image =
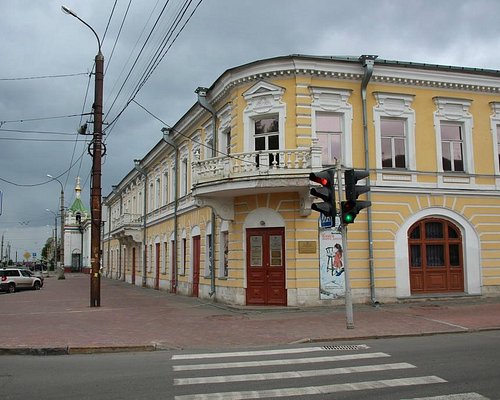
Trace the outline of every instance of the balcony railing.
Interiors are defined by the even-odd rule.
[[[112,220],[112,230],[127,228],[133,228],[142,226],[142,215],[140,214],[125,213]]]
[[[193,185],[227,179],[248,178],[262,178],[266,176],[286,175],[295,176],[307,173],[313,169],[321,166],[321,148],[317,147],[303,149],[258,151],[243,153],[234,153],[228,156],[217,157],[204,160],[195,159],[192,166],[193,170]]]

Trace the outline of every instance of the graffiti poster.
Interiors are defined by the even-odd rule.
[[[345,296],[345,276],[343,264],[343,260],[342,237],[340,233],[330,230],[320,230],[320,299],[333,299]]]

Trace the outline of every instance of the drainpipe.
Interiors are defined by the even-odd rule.
[[[212,105],[207,101],[206,96],[209,89],[202,87],[198,87],[195,92],[198,94],[198,103],[206,110],[212,114],[213,139],[212,150],[212,157],[216,157],[217,153],[217,145],[218,141],[216,125],[217,119],[216,112]],[[211,278],[211,290],[208,296],[212,297],[216,293],[215,282],[215,248],[216,216],[214,210],[212,209],[211,223],[212,229],[210,244],[211,245],[210,264],[211,272],[210,270]]]
[[[368,128],[367,107],[367,86],[372,76],[375,60],[379,56],[373,55],[362,55],[359,59],[364,69],[364,73],[361,85],[361,97],[362,103],[363,125],[365,156],[365,167],[368,171],[370,170],[369,147]],[[367,211],[368,235],[369,255],[370,292],[372,305],[378,307],[380,303],[376,300],[375,291],[374,266],[372,228],[372,216],[371,207],[367,207]],[[367,194],[367,200],[371,202],[371,190]],[[368,175],[366,182],[369,187],[370,185],[370,176]]]
[[[146,270],[147,255],[146,250],[146,235],[147,223],[146,219],[147,215],[147,173],[145,169],[140,166],[141,159],[134,160],[135,168],[139,173],[143,175],[144,182],[143,197],[143,251],[142,274],[142,287],[147,287]]]
[[[174,253],[173,257],[174,261],[173,269],[173,273],[175,281],[172,287],[174,293],[177,293],[178,279],[178,266],[177,268],[178,253],[177,248],[178,250],[178,207],[178,170],[179,148],[174,142],[171,136],[170,136],[172,129],[167,127],[161,129],[163,136],[163,140],[175,150],[174,173],[174,238]]]

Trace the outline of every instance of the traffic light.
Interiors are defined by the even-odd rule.
[[[335,170],[333,168],[310,174],[308,179],[323,186],[321,187],[314,187],[310,189],[310,194],[324,201],[320,203],[314,203],[311,205],[311,209],[319,212],[327,217],[332,218],[333,226],[335,226],[336,207],[334,179]]]
[[[366,185],[355,185],[358,181],[369,176],[369,171],[363,170],[348,169],[344,171],[345,193],[346,201],[342,201],[341,204],[342,222],[345,224],[353,223],[360,210],[371,206],[371,201],[363,201],[357,200],[360,195],[370,191],[370,187]]]

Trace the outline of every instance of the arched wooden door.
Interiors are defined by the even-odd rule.
[[[410,281],[411,294],[430,293],[464,292],[463,250],[462,237],[459,229],[449,221],[437,218],[426,218],[414,224],[408,231],[408,238]]]

